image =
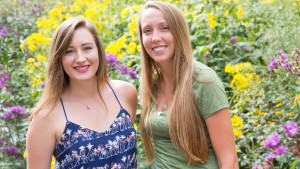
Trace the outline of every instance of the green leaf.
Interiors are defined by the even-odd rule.
[[[299,159],[294,161],[293,162],[290,169],[298,169],[300,168],[300,160]],[[298,168],[296,168],[296,167],[297,167]]]

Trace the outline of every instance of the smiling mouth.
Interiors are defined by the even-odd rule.
[[[155,51],[162,51],[166,49],[168,47],[164,46],[162,47],[157,47],[151,48]]]
[[[84,66],[79,66],[73,67],[77,70],[85,70],[90,66],[88,65]]]

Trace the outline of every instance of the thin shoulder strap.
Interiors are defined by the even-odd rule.
[[[115,92],[109,83],[106,81],[109,86],[113,92],[121,108],[123,108]]]
[[[64,106],[63,102],[60,96],[60,101],[62,105],[63,110],[65,115],[66,120],[68,123],[68,120]]]

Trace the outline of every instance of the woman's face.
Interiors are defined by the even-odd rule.
[[[62,58],[62,63],[64,70],[69,77],[70,81],[70,82],[76,80],[86,80],[90,79],[95,78],[99,65],[99,61],[98,50],[94,40],[93,35],[89,32],[87,28],[82,27],[75,30],[72,39],[70,46],[68,48]]]
[[[155,8],[147,8],[143,13],[141,17],[142,41],[143,44],[147,52],[158,64],[167,63],[172,63],[173,58],[175,51],[175,47],[174,38],[171,31],[169,26],[162,12],[159,10]]]

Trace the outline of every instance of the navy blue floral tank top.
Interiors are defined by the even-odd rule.
[[[136,133],[132,121],[128,112],[123,108],[111,86],[108,83],[121,107],[119,113],[112,124],[110,126],[105,132],[98,132],[81,126],[68,120],[62,100],[60,99],[66,118],[66,126],[60,140],[55,147],[54,154],[56,161],[55,169],[113,169],[111,168],[120,169],[132,169],[137,168],[136,145]]]

